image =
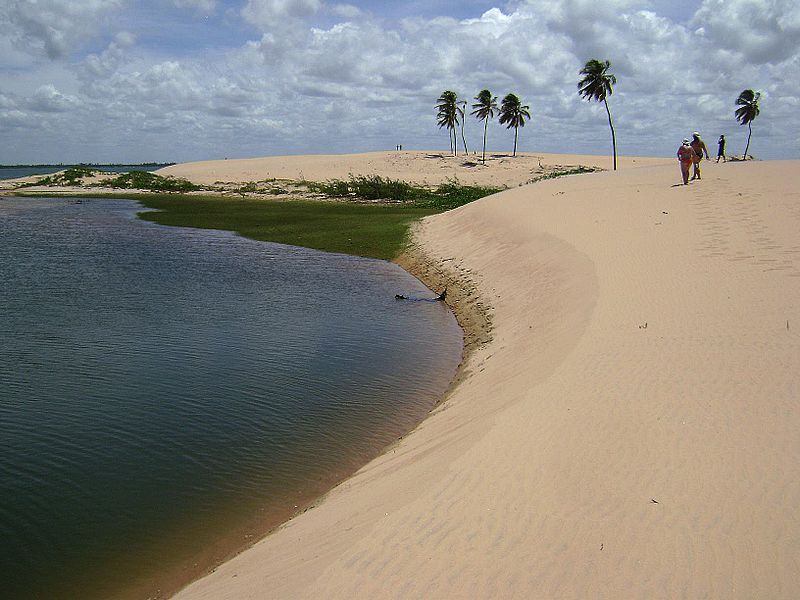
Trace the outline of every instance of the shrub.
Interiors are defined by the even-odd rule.
[[[134,170],[110,179],[98,184],[107,187],[126,189],[138,189],[163,192],[185,192],[199,190],[203,188],[194,184],[185,179],[172,177],[163,177],[150,172]]]

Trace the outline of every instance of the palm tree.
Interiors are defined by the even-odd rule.
[[[522,106],[520,98],[513,93],[509,93],[502,99],[499,115],[499,120],[500,124],[507,124],[507,128],[515,127],[514,147],[513,157],[516,155],[518,128],[524,126],[526,118],[530,119],[529,106]]]
[[[494,112],[497,108],[497,98],[492,96],[491,92],[487,88],[480,91],[478,95],[474,98],[477,102],[471,106],[474,109],[471,114],[484,121],[484,127],[483,148],[482,161],[485,165],[485,155],[488,120],[494,117]]]
[[[466,120],[465,117],[465,113],[467,105],[467,101],[459,101],[459,114],[461,118],[461,134],[462,140],[464,147],[465,154],[468,154],[468,150],[467,143],[465,138],[464,129]]]
[[[609,61],[602,62],[596,59],[590,59],[579,73],[585,77],[578,82],[579,95],[588,100],[603,101],[608,115],[608,120],[611,131],[612,137],[613,160],[614,170],[617,170],[616,142],[612,119],[606,96],[610,96],[613,93],[612,86],[616,84],[616,79],[614,75],[608,72],[611,65]]]
[[[736,101],[737,108],[734,115],[741,125],[747,124],[749,129],[748,137],[744,155],[746,161],[752,132],[751,122],[759,115],[760,111],[758,104],[760,96],[760,92],[755,92],[751,89],[746,89],[741,92]]]
[[[439,128],[446,127],[449,131],[451,152],[457,155],[457,139],[455,129],[459,122],[459,116],[460,110],[457,103],[457,93],[446,89],[441,95],[437,101],[437,107],[438,111],[437,115]]]

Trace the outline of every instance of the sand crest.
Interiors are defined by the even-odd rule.
[[[468,275],[492,315],[492,340],[468,356],[464,377],[443,404],[411,434],[332,492],[321,503],[178,594],[179,598],[790,598],[800,597],[800,405],[800,161],[705,164],[703,181],[680,187],[677,163],[663,159],[645,167],[628,163],[619,171],[550,180],[510,190],[424,221],[414,241],[441,266]],[[581,164],[575,157],[559,157],[564,164]]]
[[[323,181],[359,176],[379,175],[386,178],[434,186],[454,179],[463,184],[502,187],[516,187],[561,167],[565,169],[579,165],[593,166],[611,169],[611,158],[600,156],[571,156],[548,154],[519,153],[515,158],[508,154],[487,153],[485,165],[476,154],[454,156],[442,152],[402,151],[339,155],[280,156],[245,159],[215,160],[178,164],[158,170],[158,175],[185,178],[196,184],[235,183],[255,182],[272,179]],[[663,164],[665,159],[627,157],[620,159],[620,165]]]

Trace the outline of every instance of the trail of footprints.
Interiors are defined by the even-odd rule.
[[[725,204],[713,201],[709,193],[703,193],[691,203],[699,216],[697,220],[701,227],[700,238],[696,247],[702,256],[709,258],[722,258],[732,262],[746,263],[759,267],[765,272],[776,271],[791,277],[800,277],[800,270],[797,265],[800,257],[800,244],[788,246],[773,237],[761,213],[761,195],[745,196],[733,190],[722,181],[717,181],[715,193],[722,188],[724,192]],[[791,207],[789,212],[794,216],[800,216],[800,208]],[[739,232],[745,231],[744,239],[738,232],[736,240],[732,234],[732,228]]]

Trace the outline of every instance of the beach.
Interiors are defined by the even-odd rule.
[[[176,595],[180,598],[700,598],[791,598],[799,596],[800,505],[800,322],[799,161],[754,161],[703,165],[703,179],[684,187],[674,158],[621,158],[619,170],[528,182],[536,177],[534,163],[610,167],[610,157],[532,156],[514,176],[494,174],[515,160],[472,166],[419,157],[411,164],[376,161],[376,154],[347,157],[293,157],[180,165],[160,171],[193,180],[244,181],[281,177],[323,180],[370,173],[433,184],[455,176],[462,182],[508,186],[506,191],[422,221],[415,230],[408,268],[425,281],[433,277],[461,291],[450,300],[457,315],[469,304],[485,317],[486,334],[478,334],[447,397],[424,422],[308,510]]]

